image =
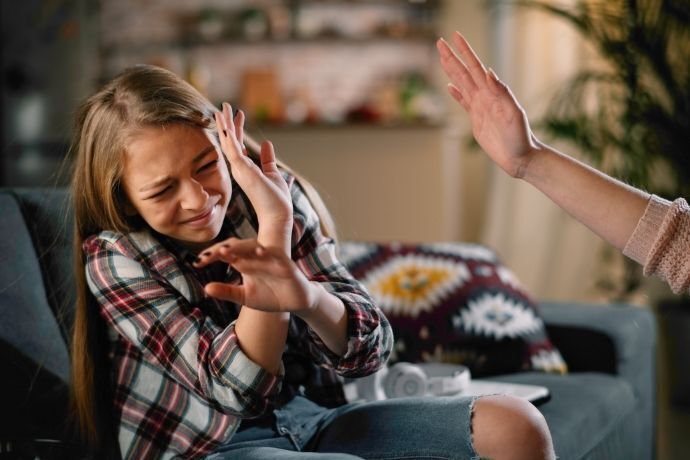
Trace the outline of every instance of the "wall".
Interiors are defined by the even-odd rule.
[[[259,136],[270,139],[279,149],[279,156],[316,186],[333,215],[341,239],[372,241],[441,241],[461,239],[458,216],[459,152],[452,132],[442,126],[381,128],[360,126],[326,128],[262,129]]]
[[[56,173],[62,163],[71,129],[72,114],[79,100],[87,95],[96,80],[98,33],[94,1],[47,2],[36,0],[14,2],[0,1],[2,28],[0,63],[2,71],[1,107],[2,113],[2,125],[0,167],[0,185],[14,186],[53,185],[60,179]]]

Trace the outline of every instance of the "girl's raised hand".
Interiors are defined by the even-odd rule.
[[[223,300],[227,300],[259,310],[274,312],[292,312],[297,313],[310,310],[316,302],[317,295],[312,284],[284,251],[260,245],[257,240],[243,240],[232,238],[208,248],[203,252],[195,266],[201,267],[216,261],[223,261],[233,266],[242,274],[242,285],[217,282],[208,283],[205,288],[206,294]]]
[[[539,142],[532,133],[525,113],[508,87],[500,81],[492,70],[487,70],[464,38],[459,32],[454,32],[452,41],[460,54],[459,58],[446,41],[440,38],[437,42],[442,68],[451,81],[448,85],[449,94],[466,110],[470,117],[474,137],[491,159],[513,177],[522,177],[531,159],[535,148],[539,147]]]
[[[249,157],[244,144],[244,113],[239,110],[233,120],[231,105],[223,103],[222,112],[216,112],[215,116],[222,150],[230,164],[231,174],[235,181],[247,195],[257,214],[259,225],[257,240],[264,248],[278,248],[290,255],[291,234],[293,221],[291,196],[287,184],[277,168],[273,146],[267,140],[261,144],[260,159],[261,167],[257,166]]]

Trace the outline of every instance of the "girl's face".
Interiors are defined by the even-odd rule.
[[[125,191],[132,207],[148,224],[154,230],[178,241],[193,249],[200,249],[213,240],[220,231],[231,194],[231,184],[230,175],[224,157],[214,146],[203,129],[180,124],[175,124],[162,128],[147,128],[139,132],[128,146],[124,161],[123,182]]]

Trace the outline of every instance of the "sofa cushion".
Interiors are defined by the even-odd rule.
[[[465,243],[387,244],[345,242],[340,245],[340,256],[355,277],[362,281],[390,321],[396,338],[392,361],[424,362],[433,361],[452,362],[466,365],[476,377],[519,371],[534,370],[565,372],[566,366],[559,352],[550,341],[535,304],[511,271],[501,264],[494,252],[483,246]]]
[[[550,399],[537,407],[544,416],[550,429],[556,453],[561,458],[585,459],[632,458],[647,458],[641,455],[646,440],[636,434],[641,432],[640,425],[639,402],[635,393],[629,382],[618,376],[599,373],[572,373],[565,375],[557,375],[534,372],[528,372],[502,376],[495,376],[490,380],[546,386],[550,391]]]
[[[28,188],[29,189],[14,189],[12,193],[17,201],[33,243],[41,268],[48,302],[54,313],[66,342],[70,341],[71,326],[73,322],[75,297],[74,269],[72,248],[73,234],[73,219],[69,199],[68,189]]]
[[[36,252],[22,215],[14,197],[6,193],[0,193],[0,232],[3,236],[0,240],[0,296],[0,356],[5,370],[0,388],[0,401],[3,413],[0,435],[12,437],[45,437],[58,435],[67,410],[67,384],[69,369],[69,358],[66,344],[47,300]],[[38,412],[43,417],[35,417]]]

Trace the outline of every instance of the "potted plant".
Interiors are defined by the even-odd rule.
[[[517,3],[547,12],[570,23],[597,52],[603,62],[593,67],[585,68],[572,77],[558,92],[539,125],[549,136],[572,143],[598,167],[624,181],[666,198],[690,197],[690,10],[688,0],[580,0],[570,5],[559,5],[552,2],[526,0]],[[621,293],[629,293],[638,286],[641,277],[635,265],[629,264],[620,286]]]

